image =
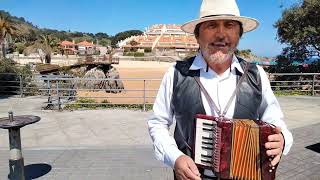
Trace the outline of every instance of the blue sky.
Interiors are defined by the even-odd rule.
[[[19,17],[23,17],[28,21],[41,28],[49,28],[58,30],[88,32],[92,33],[103,32],[110,35],[114,35],[119,32],[135,29],[142,30],[153,24],[182,24],[198,17],[201,0],[160,0],[156,1],[148,0],[55,0],[0,0],[0,9],[7,11],[12,15]],[[280,8],[280,4],[289,7],[297,0],[237,0],[240,10],[242,16],[247,16],[259,19],[260,25],[258,29],[243,36],[238,49],[250,49],[256,54],[260,56],[275,56],[280,53],[283,46],[276,39],[276,29],[272,26],[280,17],[284,8]]]

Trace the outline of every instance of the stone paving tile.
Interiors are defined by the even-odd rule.
[[[112,121],[109,124],[102,126],[107,128],[125,125],[119,129],[126,132],[126,137],[132,138],[132,143],[127,142],[129,138],[123,140],[124,144],[120,143],[115,145],[109,142],[117,143],[118,138],[120,139],[125,137],[117,136],[119,132],[112,130],[113,136],[108,136],[109,130],[99,134],[104,128],[97,126],[91,126],[89,127],[97,130],[93,133],[98,133],[100,140],[105,140],[109,138],[106,144],[103,144],[98,147],[94,146],[86,146],[83,148],[75,145],[82,143],[74,143],[75,147],[71,146],[65,147],[64,143],[74,142],[67,138],[68,142],[64,142],[65,139],[59,139],[61,143],[58,147],[51,148],[46,146],[36,146],[42,135],[47,135],[46,132],[37,134],[29,129],[44,129],[50,127],[54,129],[60,123],[67,127],[71,126],[75,123],[74,119],[81,118],[87,113],[83,112],[73,113],[65,112],[63,113],[50,113],[60,120],[65,120],[52,123],[48,117],[46,121],[40,122],[38,127],[35,125],[26,128],[26,141],[21,142],[24,144],[31,143],[30,139],[36,137],[35,146],[40,149],[32,149],[32,146],[23,150],[25,166],[41,164],[45,164],[51,166],[51,171],[43,176],[36,178],[42,180],[66,180],[71,179],[86,180],[103,179],[111,180],[115,179],[142,180],[161,180],[172,179],[172,170],[156,160],[155,160],[149,140],[144,140],[140,141],[136,140],[142,137],[148,138],[146,128],[140,124],[132,123],[134,118],[130,119],[125,117]],[[300,124],[291,126],[300,128],[291,129],[294,137],[294,143],[290,152],[287,156],[283,156],[277,171],[277,179],[284,180],[320,180],[320,154],[305,148],[305,147],[313,144],[320,143],[320,125],[317,114],[319,112],[320,100],[309,99],[314,102],[314,106],[305,105],[297,100],[296,104],[292,104],[292,101],[288,101],[290,107],[284,105],[284,109],[291,109],[290,117],[292,121],[296,121]],[[8,148],[3,144],[7,144],[7,131],[0,131],[0,180],[7,179],[8,171],[8,161],[9,153]],[[309,119],[310,112],[305,122],[298,114],[302,115],[298,111],[306,110],[312,108],[314,115]],[[106,115],[105,111],[97,111],[95,113]],[[47,138],[52,141],[51,144],[55,143],[55,138]],[[84,120],[79,119],[78,123],[85,124]],[[132,134],[125,129],[134,129]],[[293,108],[296,108],[297,114],[293,114]],[[142,121],[148,113],[143,116],[139,117]],[[47,112],[41,112],[44,117],[46,117]],[[71,133],[79,134],[81,132],[75,131]],[[144,133],[139,133],[143,127]],[[69,115],[76,115],[72,119]],[[141,111],[134,116],[142,114]],[[280,100],[286,100],[281,97]],[[126,113],[117,113],[123,115]],[[135,127],[141,127],[140,129]],[[62,148],[59,148],[61,144]]]
[[[154,159],[151,147],[147,146],[136,147],[128,146],[114,146],[113,148],[97,149],[76,149],[54,150],[24,150],[25,166],[29,165],[43,163],[50,165],[52,167],[51,172],[37,179],[52,179],[56,180],[75,179],[128,179],[132,180],[155,179],[172,179],[172,170],[161,163]],[[295,142],[289,155],[283,157],[277,171],[277,179],[282,180],[290,179],[291,180],[306,180],[311,179],[320,180],[320,154],[305,148],[307,146],[320,142],[319,138],[310,138],[303,133],[307,131],[309,136],[314,136],[319,134],[320,124],[309,126],[292,130]],[[5,150],[0,150],[0,179],[6,178],[8,174],[8,161],[9,153]]]
[[[294,129],[293,128],[292,132],[294,139],[294,143],[291,150],[287,156],[283,156],[277,171],[277,179],[304,180],[315,179],[320,180],[320,154],[316,152],[310,150],[304,147],[315,144],[320,142],[320,134],[319,132],[320,124],[316,124],[308,126],[300,128]]]

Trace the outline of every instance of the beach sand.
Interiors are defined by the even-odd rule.
[[[173,66],[174,63],[163,62],[147,61],[120,61],[119,64],[113,65],[119,73],[121,79],[138,79],[136,80],[122,80],[125,90],[120,93],[108,93],[101,91],[97,92],[87,91],[78,91],[78,97],[104,97],[102,98],[95,98],[96,102],[101,102],[105,100],[112,103],[117,104],[141,104],[145,101],[143,97],[146,96],[145,103],[153,103],[161,82],[163,76],[167,71],[169,67]],[[143,91],[145,85],[146,90],[145,96]],[[146,79],[145,81],[142,79]]]

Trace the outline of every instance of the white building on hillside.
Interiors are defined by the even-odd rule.
[[[161,55],[172,55],[185,56],[189,54],[197,51],[199,47],[195,38],[194,35],[186,33],[181,30],[180,25],[172,24],[157,24],[147,28],[143,35],[130,37],[118,43],[118,46],[126,51],[129,51],[135,49],[142,49],[151,51]]]

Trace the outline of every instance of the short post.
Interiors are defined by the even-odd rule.
[[[312,96],[315,96],[315,79],[316,75],[314,73],[313,77],[312,86]]]
[[[20,96],[22,99],[23,95],[23,79],[21,74],[19,75],[20,89]]]
[[[10,171],[9,178],[11,180],[25,180],[24,169],[24,160],[23,160],[21,144],[20,130],[23,126],[37,122],[40,120],[40,117],[34,116],[13,116],[13,112],[11,110],[7,118],[0,118],[0,128],[7,129],[8,129],[9,135],[10,152],[9,167]]]
[[[144,78],[143,83],[144,81],[143,86],[143,111],[146,111],[146,88],[145,90],[146,86],[146,81]]]
[[[23,180],[25,179],[24,172],[24,161],[22,155],[21,147],[21,143],[20,128],[13,128],[9,129],[9,134],[10,154],[9,165],[10,171],[9,178],[13,180]],[[13,113],[11,110],[9,113],[9,121],[12,122],[13,122]]]

